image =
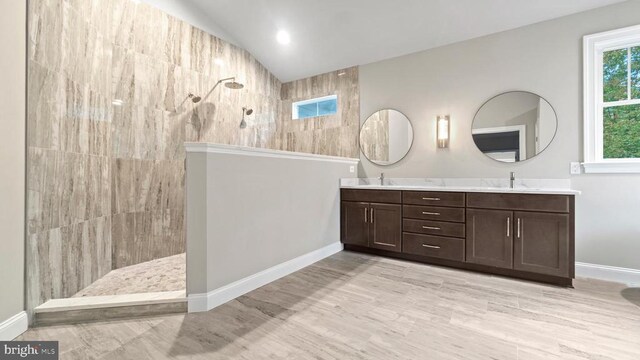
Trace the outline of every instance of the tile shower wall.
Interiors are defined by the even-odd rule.
[[[28,120],[28,215],[27,264],[28,310],[51,298],[69,297],[113,269],[184,252],[184,141],[211,142],[356,157],[359,108],[357,68],[345,70],[342,76],[335,72],[283,85],[246,51],[223,41],[145,4],[136,4],[129,0],[31,0],[29,4]],[[338,92],[341,112],[337,116],[293,122],[290,115],[291,100]],[[184,100],[188,92],[204,96],[220,78],[236,75],[246,88],[234,91],[221,86],[197,105]],[[248,128],[239,129],[243,106],[254,109],[254,114],[247,118]],[[214,59],[222,60],[223,66],[216,65]]]
[[[358,157],[358,135],[360,123],[359,116],[360,111],[359,102],[359,90],[358,67],[353,67],[283,84],[281,93],[282,105],[280,120],[281,128],[277,135],[280,147],[285,150],[312,153],[316,153],[354,158]],[[338,94],[338,114],[299,120],[292,120],[292,102],[325,96]]]

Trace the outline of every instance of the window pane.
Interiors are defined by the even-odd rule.
[[[337,113],[337,95],[330,95],[312,99],[308,99],[295,102],[292,103],[292,119],[303,119],[327,115],[331,115]]]
[[[603,135],[604,139],[603,154],[605,159],[626,158],[640,158],[640,104],[632,105],[605,108],[603,116]]]
[[[631,98],[634,99],[640,99],[640,46],[631,48],[631,84],[632,88],[631,93],[632,91]]]
[[[335,114],[337,111],[337,101],[336,99],[332,99],[330,100],[322,101],[318,103],[318,115],[328,115]]]
[[[628,50],[626,49],[621,49],[603,53],[603,77],[604,91],[603,98],[605,102],[624,100],[627,100],[627,88]]]
[[[311,103],[309,104],[299,105],[298,108],[298,116],[300,119],[305,118],[317,116],[317,104],[315,103]]]

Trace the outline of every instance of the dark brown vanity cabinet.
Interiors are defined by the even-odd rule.
[[[383,190],[341,189],[341,237],[346,249],[368,252],[429,263],[570,286],[574,275],[574,197],[569,195],[441,192]]]
[[[466,209],[467,216],[466,229],[466,262],[504,268],[512,268],[513,264],[513,212],[509,211],[476,209]]]
[[[514,212],[515,224],[514,255],[513,268],[517,270],[565,277],[570,276],[569,267],[573,268],[573,253],[571,241],[572,236],[570,227],[571,219],[569,214],[562,214],[531,212]]]
[[[375,191],[361,190],[356,192],[343,189],[341,207],[341,237],[344,244],[360,246],[395,252],[400,252],[402,247],[402,207],[400,203],[400,194],[393,194],[389,191]],[[366,200],[373,201],[389,201],[389,203],[358,201]]]
[[[539,274],[573,278],[573,197],[562,195],[501,194],[473,193],[467,195],[467,219],[466,262]]]
[[[341,233],[342,242],[345,244],[364,246],[368,246],[369,231],[368,216],[369,203],[359,202],[349,202],[343,201],[341,205]]]

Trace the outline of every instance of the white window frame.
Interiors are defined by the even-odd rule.
[[[310,99],[298,101],[292,103],[292,120],[303,120],[321,116],[330,116],[328,115],[318,115],[310,117],[302,118],[299,117],[298,108],[301,105],[305,105],[313,103],[318,103],[323,101],[332,100],[336,100],[336,107],[338,103],[338,98],[336,94],[331,95]],[[336,109],[336,113],[339,111]]]
[[[584,127],[584,161],[583,166],[586,173],[640,173],[640,158],[622,159],[604,159],[603,154],[603,53],[608,51],[640,45],[640,25],[584,36],[583,41],[583,55]],[[615,103],[618,105],[625,105],[640,104],[640,100],[624,100]]]

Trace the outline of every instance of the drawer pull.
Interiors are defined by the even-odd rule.
[[[434,230],[441,230],[441,228],[439,227],[423,226],[422,227],[423,229]]]
[[[440,198],[426,197],[421,198],[424,200],[431,201],[439,201],[441,200]]]
[[[423,210],[422,214],[425,215],[430,215],[439,216],[442,214],[435,212],[424,212]]]
[[[442,247],[438,246],[425,244],[422,244],[423,247],[434,249],[439,249]]]

